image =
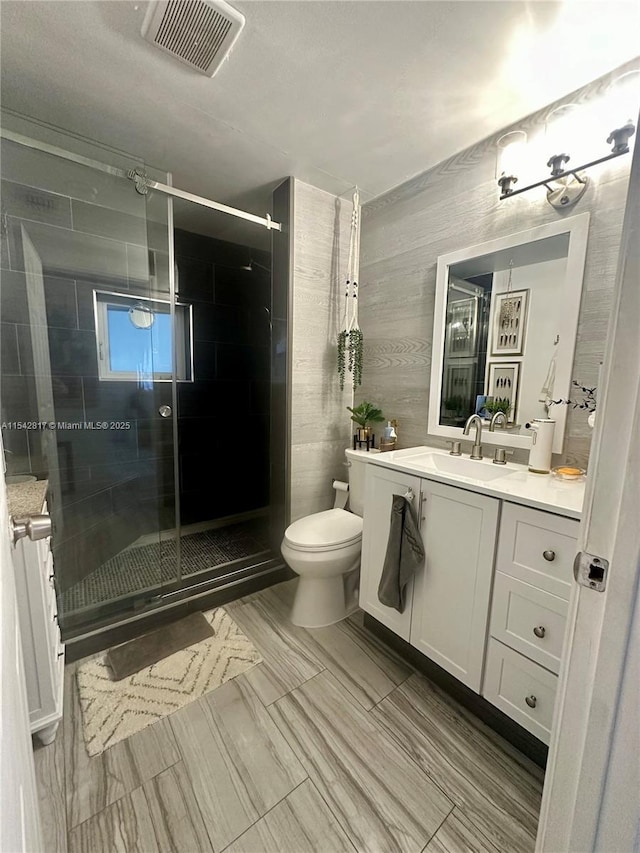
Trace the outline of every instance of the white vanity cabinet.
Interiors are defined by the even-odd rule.
[[[53,742],[62,716],[64,675],[64,645],[61,640],[58,624],[53,562],[49,537],[35,542],[23,537],[16,545],[13,560],[15,570],[19,618],[25,668],[28,704],[31,730],[45,744]]]
[[[549,740],[570,595],[573,582],[573,561],[576,553],[579,520],[510,501],[507,495],[487,494],[488,488],[467,488],[390,466],[387,459],[368,465],[365,498],[360,591],[361,608],[455,678],[486,699],[546,744]],[[425,547],[425,561],[407,587],[403,613],[380,604],[377,593],[387,548],[393,495],[412,495]],[[540,486],[550,482],[533,478],[527,488],[539,496]],[[398,456],[404,468],[409,456]]]
[[[421,531],[425,549],[425,565],[415,576],[410,637],[410,644],[476,692],[480,691],[498,524],[499,500],[484,495],[424,479],[421,485],[421,504],[422,508]]]
[[[577,549],[578,521],[549,513],[505,502],[503,508],[495,575],[486,666],[482,695],[545,743],[549,743],[552,716],[563,644],[572,578],[572,565]]]
[[[363,534],[360,607],[475,691],[480,692],[498,519],[499,500],[389,469],[370,465],[367,472]],[[388,541],[392,501],[395,494],[412,494],[414,510],[418,514],[426,555],[425,563],[407,587],[403,613],[380,604],[377,593]]]
[[[405,607],[402,613],[381,603],[378,598],[378,588],[381,576],[389,537],[391,512],[393,495],[412,495],[415,510],[419,513],[421,478],[386,468],[379,468],[369,464],[367,468],[364,511],[360,587],[360,607],[404,640],[409,641],[411,632],[411,619],[413,599],[413,581],[409,582],[405,592]]]

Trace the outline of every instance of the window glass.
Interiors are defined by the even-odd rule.
[[[97,325],[97,342],[100,379],[106,380],[122,380],[137,381],[170,380],[173,372],[173,339],[169,304],[162,300],[142,300],[117,294],[94,291]],[[190,306],[178,303],[175,308],[177,380],[184,381],[193,381],[191,345],[191,313]]]

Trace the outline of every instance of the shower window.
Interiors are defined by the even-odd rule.
[[[163,300],[153,300],[95,291],[94,296],[97,336],[99,379],[109,381],[138,381],[145,378],[156,381],[171,381],[173,373],[173,339],[171,325],[170,303]],[[191,349],[191,336],[192,319],[190,306],[178,302],[175,307],[176,377],[179,381],[193,381]]]

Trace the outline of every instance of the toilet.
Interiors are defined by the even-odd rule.
[[[365,451],[346,449],[349,478],[349,510],[338,507],[309,515],[294,522],[286,529],[281,547],[281,551],[286,563],[299,577],[290,620],[297,626],[309,628],[325,627],[340,621],[357,609],[358,582],[362,540],[364,488],[367,461],[373,455]]]

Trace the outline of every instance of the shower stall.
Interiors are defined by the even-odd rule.
[[[0,314],[0,404],[8,483],[47,478],[48,503],[54,526],[53,545],[60,626],[68,639],[225,589],[227,598],[242,594],[248,581],[268,578],[283,568],[277,549],[286,519],[287,275],[272,275],[272,254],[282,258],[288,238],[270,218],[242,214],[246,239],[224,240],[215,235],[227,213],[222,206],[171,188],[169,176],[121,152],[13,114],[2,114],[2,188]],[[271,229],[271,248],[257,248],[251,229]]]

